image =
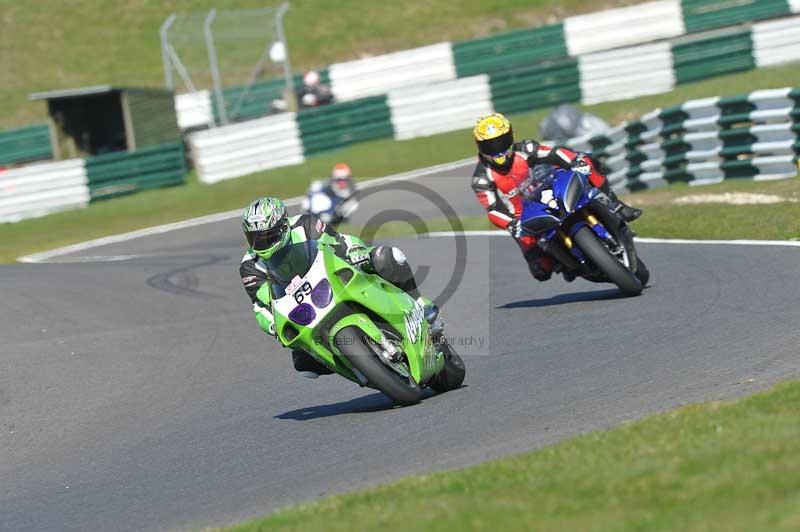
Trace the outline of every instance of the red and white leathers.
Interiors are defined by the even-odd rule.
[[[582,157],[577,153],[563,147],[541,144],[533,140],[524,140],[515,144],[514,160],[508,171],[504,173],[492,167],[480,158],[473,174],[472,187],[479,201],[486,209],[490,222],[503,229],[509,229],[509,225],[520,218],[522,210],[523,192],[531,189],[537,185],[533,170],[537,164],[554,165],[567,169],[581,165],[589,165],[588,180],[596,187],[603,187],[606,182],[605,177],[597,171],[593,162],[589,157]],[[537,237],[529,235],[522,235],[515,238],[529,264],[532,273],[538,280],[545,280],[550,277],[554,267],[554,261],[537,246]]]

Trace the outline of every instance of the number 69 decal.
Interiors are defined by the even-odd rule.
[[[310,294],[312,290],[310,283],[306,281],[294,292],[293,296],[297,304],[301,304],[304,300],[304,298]]]

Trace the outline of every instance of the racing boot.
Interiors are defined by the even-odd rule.
[[[643,211],[640,209],[629,206],[621,200],[611,188],[606,180],[600,188],[600,189],[610,200],[609,208],[613,213],[618,214],[628,223],[637,219],[642,215]]]
[[[292,356],[294,368],[304,377],[308,378],[315,379],[322,375],[332,374],[334,372],[319,362],[306,352],[301,350],[292,350]]]
[[[551,256],[545,254],[537,247],[533,247],[523,254],[525,258],[532,276],[537,280],[541,282],[549,280],[551,277],[555,267],[555,262]]]

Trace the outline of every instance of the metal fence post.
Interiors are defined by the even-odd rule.
[[[168,47],[168,38],[167,34],[177,17],[175,13],[172,13],[165,21],[160,28],[160,35],[162,59],[164,70],[166,88],[171,91],[174,91],[174,87],[172,67]]]
[[[211,9],[205,19],[204,28],[205,37],[214,88],[215,95],[218,106],[218,111],[222,124],[227,124],[228,122],[221,82],[219,74],[216,52],[214,45],[213,33],[210,29],[216,15],[216,9]]]
[[[283,64],[287,87],[289,93],[294,98],[295,93],[294,86],[294,80],[290,63],[288,46],[287,44],[283,27],[283,18],[289,8],[289,2],[284,2],[279,6],[276,18],[276,26],[278,37],[282,43],[284,48],[285,56]]]

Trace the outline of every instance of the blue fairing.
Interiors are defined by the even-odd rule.
[[[590,185],[585,177],[581,174],[562,169],[555,169],[549,178],[542,181],[523,202],[523,211],[521,217],[521,224],[529,233],[537,235],[541,241],[550,241],[560,229],[570,236],[574,235],[578,230],[588,224],[582,219],[570,223],[570,227],[564,227],[564,223],[571,214],[582,209],[588,205],[597,194],[597,189]],[[608,238],[609,234],[601,224],[597,224],[591,228],[602,239]],[[577,247],[573,247],[572,252],[582,263],[585,259]]]

